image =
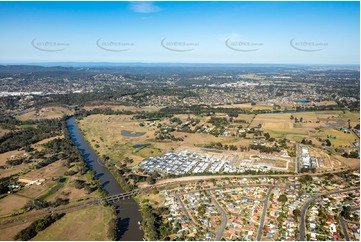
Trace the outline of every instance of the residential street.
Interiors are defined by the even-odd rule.
[[[299,229],[300,233],[300,237],[299,240],[301,241],[305,241],[306,239],[306,220],[305,222],[306,214],[307,210],[311,203],[317,199],[318,198],[325,195],[330,195],[345,192],[354,190],[358,190],[360,188],[348,188],[350,189],[346,189],[320,194],[318,195],[313,197],[304,204],[301,209],[301,215]]]
[[[270,195],[272,191],[273,187],[270,187],[267,194],[265,199],[264,202],[264,206],[261,218],[259,227],[257,237],[257,241],[260,241],[261,239],[263,229],[263,225],[265,220],[265,216],[267,211],[268,204]]]
[[[218,232],[216,232],[216,241],[220,241],[222,237],[224,231],[226,227],[228,220],[226,212],[223,209],[219,204],[213,195],[210,191],[207,191],[207,192],[210,196],[212,201],[215,205],[221,214],[222,217],[222,221],[221,226]]]

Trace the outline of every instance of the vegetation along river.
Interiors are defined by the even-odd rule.
[[[74,117],[71,117],[66,121],[69,132],[74,143],[80,151],[86,161],[89,168],[93,170],[97,178],[100,182],[105,190],[109,195],[113,195],[125,192],[121,188],[112,174],[101,162],[94,151],[86,141],[80,132],[76,124]],[[141,215],[139,211],[139,205],[132,199],[127,200],[121,200],[115,204],[118,218],[118,224],[119,234],[117,240],[128,241],[139,241],[143,240],[143,232],[140,228],[138,222],[141,221]]]

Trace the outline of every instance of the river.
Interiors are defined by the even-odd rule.
[[[81,153],[90,169],[94,171],[97,178],[100,182],[105,191],[110,195],[120,194],[124,192],[121,188],[116,180],[112,174],[101,162],[94,151],[86,141],[80,132],[75,121],[75,117],[70,117],[66,122],[71,138]],[[118,225],[119,233],[118,240],[125,241],[143,241],[143,231],[139,229],[138,221],[141,221],[141,215],[139,211],[139,205],[132,199],[119,201],[115,204],[117,213],[118,221]]]

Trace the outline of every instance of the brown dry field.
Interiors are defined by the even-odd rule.
[[[286,168],[287,161],[281,160],[266,160],[262,159],[260,160],[254,160],[254,164],[256,165],[261,164],[267,164],[274,167]],[[295,162],[291,162],[290,164],[291,164]]]
[[[88,105],[83,107],[83,109],[87,110],[91,110],[97,108],[106,109],[104,108],[109,108],[116,111],[120,110],[131,111],[157,111],[161,108],[153,107],[137,107],[133,106],[115,105],[95,105],[93,106]]]
[[[0,237],[0,241],[13,241],[14,239],[14,237],[17,233],[26,228],[32,223],[30,222],[28,222],[23,224],[15,226],[14,226],[7,228],[1,230]]]
[[[216,107],[233,108],[249,109],[252,110],[272,110],[274,106],[270,105],[257,104],[253,106],[252,107],[251,103],[244,103],[240,104],[236,104],[222,105]]]
[[[11,194],[1,199],[0,200],[0,205],[1,203],[0,210],[0,215],[4,215],[12,213],[22,208],[30,199],[27,198],[23,196],[20,196],[15,194]]]
[[[11,131],[12,130],[4,129],[0,128],[0,137],[1,137],[5,134]]]
[[[359,113],[352,113],[347,111],[344,113],[341,111],[321,111],[317,112],[312,112],[277,114],[258,114],[250,126],[262,125],[262,131],[270,133],[271,137],[280,138],[287,138],[293,141],[299,142],[304,138],[312,139],[315,144],[320,144],[316,138],[327,139],[327,135],[332,135],[338,137],[330,142],[336,147],[341,146],[350,146],[356,137],[352,134],[345,134],[337,129],[340,128],[328,127],[329,125],[340,124],[339,127],[347,127],[347,120],[350,119],[352,124],[359,123]],[[303,117],[303,123],[296,123],[290,119],[291,115],[299,119]]]
[[[6,160],[11,158],[11,156],[14,156],[19,157],[25,154],[26,154],[26,152],[22,150],[13,150],[11,151],[5,152],[0,154],[0,166],[1,166],[6,164]],[[48,142],[56,138],[63,138],[63,136],[56,136],[46,139],[44,139],[36,143],[31,145],[32,148],[38,151],[41,151],[43,148],[43,144]]]
[[[12,155],[13,156],[21,156],[27,152],[24,151],[23,151],[14,150],[10,151],[3,153],[0,154],[0,166],[2,166],[6,164],[7,159],[10,159]]]
[[[67,181],[65,183],[63,187],[53,194],[47,197],[48,202],[49,201],[53,201],[59,197],[66,198],[70,199],[70,201],[75,201],[83,198],[94,197],[94,198],[99,196],[98,192],[94,192],[90,194],[89,194],[84,190],[86,189],[77,189],[73,186],[73,182],[77,179],[87,180],[86,175],[82,176],[78,174],[75,175],[70,177],[69,177]]]
[[[234,120],[246,120],[247,122],[251,122],[255,115],[253,114],[239,114],[237,118],[234,118]],[[235,124],[238,125],[243,125],[243,126],[246,124],[240,123]]]
[[[37,236],[31,240],[38,241],[48,241],[50,240],[67,241],[71,240],[76,241],[100,241],[109,240],[107,233],[109,225],[108,225],[113,215],[111,207],[95,206],[87,207],[83,209],[68,213],[62,218],[54,223],[43,231],[39,232]]]
[[[335,158],[336,158],[346,165],[351,167],[353,169],[359,169],[360,167],[360,159],[347,158],[340,156],[335,156]]]
[[[15,174],[19,174],[25,172],[27,172],[30,168],[31,170],[32,164],[20,164],[22,165],[15,166],[8,169],[2,170],[0,170],[0,178],[5,177],[7,177]]]
[[[40,151],[44,149],[43,144],[44,144],[55,139],[60,138],[64,138],[64,136],[62,135],[58,136],[55,136],[50,138],[44,139],[36,143],[31,145],[32,148],[37,150]]]
[[[69,115],[75,113],[70,109],[65,107],[57,106],[51,106],[47,107],[44,107],[37,110],[31,109],[27,113],[17,116],[17,119],[24,121],[24,120],[35,119],[47,119],[62,118],[64,114],[65,115]]]
[[[62,176],[67,169],[64,165],[64,161],[60,160],[57,161],[42,168],[35,170],[33,170],[23,176],[20,176],[20,178],[25,178],[33,180],[40,179],[45,179],[45,183],[44,181],[41,185],[32,185],[19,191],[18,194],[33,199],[40,196],[44,194],[56,183],[58,178]]]

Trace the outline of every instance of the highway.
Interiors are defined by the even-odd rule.
[[[359,187],[356,187],[352,188],[346,189],[320,194],[314,196],[310,199],[302,206],[301,211],[301,215],[299,227],[300,235],[299,241],[305,241],[306,239],[306,231],[305,221],[307,210],[311,203],[315,201],[316,199],[322,197],[320,196],[324,196],[346,192],[360,189]]]

